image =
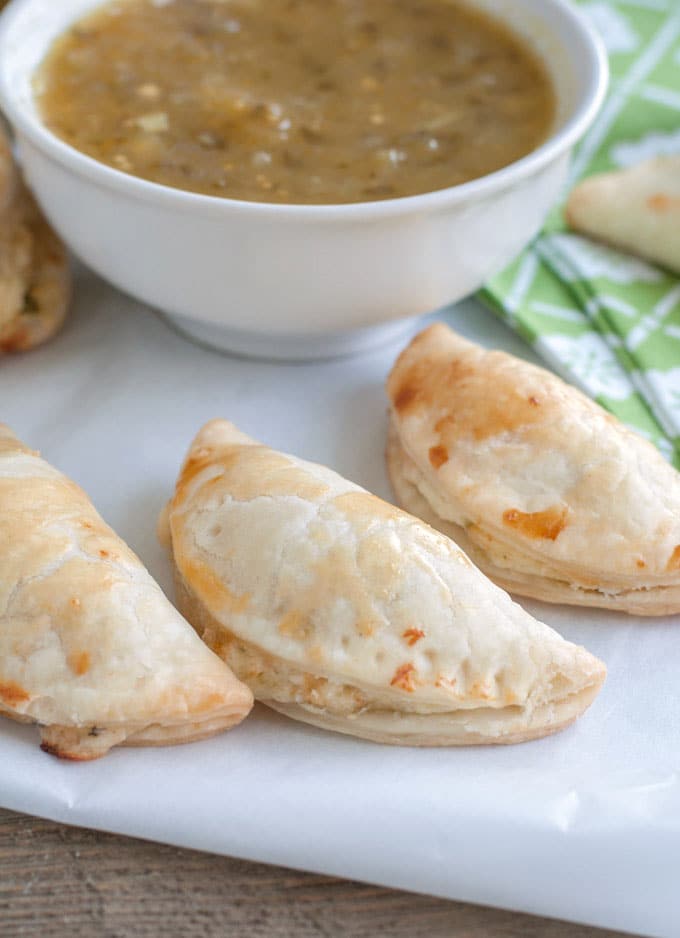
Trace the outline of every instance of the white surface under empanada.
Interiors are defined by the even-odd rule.
[[[485,350],[438,323],[418,334],[399,357],[388,379],[391,419],[388,446],[388,468],[399,503],[458,542],[484,572],[502,587],[518,594],[552,602],[602,607],[643,615],[660,615],[680,612],[680,475],[650,443],[631,431],[587,397],[548,371],[502,352]]]
[[[18,440],[8,429],[0,424],[0,714],[40,725],[43,749],[64,758],[83,760],[98,758],[119,742],[135,745],[180,743],[209,736],[240,722],[252,707],[252,694],[202,642],[169,601],[135,555],[102,520],[83,491]]]
[[[208,643],[265,704],[301,721],[377,741],[413,745],[446,745],[517,742],[549,734],[571,723],[592,702],[604,679],[605,667],[583,648],[569,643],[532,617],[482,575],[450,539],[324,467],[279,453],[255,442],[226,421],[216,420],[204,426],[192,445],[178,480],[175,494],[161,520],[161,537],[170,543],[175,560],[178,606]]]

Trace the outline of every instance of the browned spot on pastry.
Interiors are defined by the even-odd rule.
[[[180,504],[186,496],[188,487],[203,470],[212,469],[224,487],[234,499],[247,501],[261,494],[274,495],[284,495],[291,494],[310,501],[319,500],[328,490],[328,485],[297,465],[292,459],[284,454],[274,452],[262,445],[244,445],[239,443],[215,448],[207,446],[193,448],[183,467],[172,505]],[[212,484],[213,475],[202,484]]]
[[[636,564],[639,569],[643,569],[646,565],[645,561],[641,559],[637,559]]]
[[[527,513],[514,509],[508,509],[503,514],[503,522],[525,536],[534,539],[544,539],[555,540],[567,524],[567,509],[562,506],[552,506],[542,511]]]
[[[649,208],[654,212],[663,213],[674,210],[680,209],[680,198],[670,196],[664,193],[659,193],[648,196],[647,203]]]
[[[214,462],[215,456],[213,447],[201,446],[203,447],[197,447],[191,451],[182,467],[181,474],[176,489],[176,497],[181,498],[191,481],[203,470]],[[227,454],[224,453],[225,460],[229,460]]]
[[[374,495],[361,491],[350,491],[334,498],[332,504],[340,511],[350,518],[362,520],[366,519],[379,518],[383,520],[389,520],[398,517],[402,514],[398,509]]]
[[[447,678],[441,674],[435,682],[435,686],[441,688],[445,688],[452,691],[456,684],[456,679],[452,678]]]
[[[192,709],[195,714],[212,711],[221,708],[225,703],[224,695],[214,692],[209,694],[208,694],[197,703]]]
[[[76,597],[72,597],[69,602],[70,605],[75,609],[79,609],[81,605],[81,603],[80,599]]]
[[[668,561],[666,569],[668,572],[673,571],[680,569],[680,545],[677,545],[674,549]]]
[[[14,681],[0,683],[0,699],[9,706],[15,706],[30,699],[30,694]]]
[[[69,668],[78,676],[84,675],[90,669],[90,656],[86,651],[70,654],[68,660]]]
[[[303,680],[303,687],[302,694],[304,702],[315,706],[319,706],[323,705],[325,698],[325,690],[328,683],[327,679],[323,677],[319,677],[306,673]]]
[[[442,326],[439,330],[431,326],[401,354],[388,380],[388,390],[395,413],[402,418],[419,411],[439,410],[442,416],[435,424],[435,430],[442,434],[441,444],[451,451],[456,439],[466,436],[480,440],[545,420],[539,398],[529,396],[517,384],[513,361],[505,354],[472,348],[465,342],[461,351],[452,346],[449,330]]]
[[[308,652],[308,656],[309,660],[319,663],[323,661],[325,657],[323,650],[320,645],[316,644],[309,647]]]
[[[414,676],[415,668],[412,663],[406,663],[397,669],[390,683],[391,686],[395,686],[407,692],[412,693],[415,689]]]
[[[515,693],[511,691],[506,691],[504,695],[504,703],[507,705],[512,705],[517,703],[518,699]]]
[[[185,561],[181,572],[184,579],[190,585],[192,590],[209,609],[222,609],[235,614],[244,613],[250,602],[250,594],[234,594],[207,565],[196,562]]]
[[[488,686],[484,682],[476,681],[471,686],[469,691],[470,697],[487,700],[491,697]]]
[[[432,466],[436,469],[440,468],[443,464],[447,462],[449,457],[446,447],[442,445],[438,445],[430,448],[429,453],[429,459]]]
[[[106,559],[110,557],[110,552],[104,549],[99,549],[99,554],[102,559]]]
[[[356,629],[358,633],[364,637],[371,637],[375,631],[375,621],[371,619],[366,618],[364,619],[359,619],[356,624]]]
[[[413,363],[395,389],[391,391],[393,405],[397,413],[403,416],[421,406],[426,407],[431,405],[448,393],[455,393],[460,383],[474,373],[474,368],[468,363],[456,359],[436,362],[426,359]]]
[[[211,627],[203,629],[197,628],[195,623],[191,623],[194,627],[202,639],[208,646],[211,650],[226,662],[228,662],[232,648],[236,643],[234,636],[230,633],[226,631],[217,631]]]
[[[461,388],[456,397],[456,409],[439,419],[435,425],[435,431],[441,434],[445,442],[455,441],[457,437],[470,436],[479,441],[504,433],[512,432],[543,419],[539,405],[507,388],[500,388],[494,398],[480,393],[479,388]]]
[[[338,706],[338,691],[342,694],[342,699],[340,706],[344,713],[356,713],[368,706],[368,697],[357,688],[347,684],[334,686],[324,677],[308,673],[304,673],[299,699],[303,702],[314,707],[326,707],[331,705],[335,698],[335,706]],[[298,698],[298,692],[296,692],[296,701]]]
[[[441,434],[447,427],[451,426],[454,422],[453,418],[449,416],[444,416],[437,421],[434,426],[435,433]]]
[[[415,645],[425,634],[424,630],[417,628],[409,628],[403,632],[402,637],[406,639],[409,646]]]
[[[417,388],[410,385],[403,385],[397,392],[393,401],[396,411],[401,414],[410,408],[410,406],[418,399],[418,392]]]
[[[308,636],[310,629],[310,625],[297,610],[290,610],[278,624],[278,630],[280,634],[301,641],[305,640]]]

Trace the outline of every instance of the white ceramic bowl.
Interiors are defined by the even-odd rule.
[[[16,132],[19,151],[27,178],[50,220],[77,256],[115,285],[170,315],[181,329],[204,341],[244,354],[300,358],[347,353],[385,340],[404,327],[404,320],[470,294],[514,257],[537,232],[565,182],[571,148],[592,122],[608,83],[606,57],[597,37],[568,0],[475,0],[475,4],[504,20],[525,37],[545,60],[558,93],[558,114],[550,138],[528,156],[499,171],[469,183],[422,195],[370,203],[324,206],[273,205],[202,196],[144,181],[103,165],[63,143],[42,125],[33,100],[31,78],[55,37],[102,0],[13,0],[0,20],[0,101]]]

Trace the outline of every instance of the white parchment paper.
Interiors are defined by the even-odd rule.
[[[0,805],[66,822],[195,848],[666,938],[680,933],[680,621],[639,619],[530,603],[529,610],[606,660],[610,677],[594,706],[575,726],[553,738],[511,747],[427,751],[385,747],[312,729],[258,708],[244,724],[219,738],[176,748],[115,750],[102,761],[82,765],[62,763],[40,752],[35,728],[0,723]],[[391,347],[350,360],[302,365],[248,362],[196,347],[175,335],[158,317],[84,272],[79,275],[76,312],[62,335],[44,350],[0,362],[0,418],[86,489],[103,515],[140,555],[165,588],[170,589],[168,562],[155,537],[155,523],[191,437],[206,419],[223,415],[268,444],[327,464],[380,495],[391,498],[382,461],[387,413],[382,383],[399,347]],[[467,336],[530,357],[527,348],[483,309],[470,301],[443,315]]]

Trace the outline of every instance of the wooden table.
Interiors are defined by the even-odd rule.
[[[41,938],[92,936],[99,938],[231,938],[381,938],[574,938],[624,938],[620,933],[446,901],[165,846],[117,836],[73,828],[0,810],[0,933],[2,937],[35,936]]]

